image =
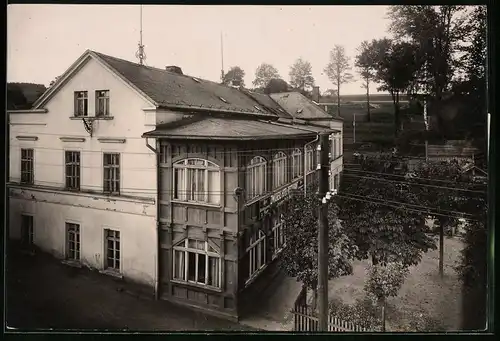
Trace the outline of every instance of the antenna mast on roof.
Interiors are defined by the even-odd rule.
[[[221,31],[221,83],[225,82],[224,81],[224,65],[223,48],[223,35]]]
[[[146,60],[146,55],[144,50],[144,46],[142,40],[142,5],[140,5],[140,39],[138,45],[138,49],[136,53],[136,56],[139,60],[140,65],[143,65],[145,60]]]

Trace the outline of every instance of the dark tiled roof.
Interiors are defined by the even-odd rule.
[[[274,124],[265,121],[259,120],[228,119],[212,117],[204,117],[203,119],[192,121],[183,125],[176,124],[175,126],[168,124],[160,125],[153,131],[147,132],[142,136],[146,137],[196,139],[248,140],[267,139],[300,138],[315,135],[315,133],[304,130],[294,126],[286,126]]]
[[[324,111],[307,98],[301,94],[297,92],[288,92],[284,93],[278,93],[269,95],[274,100],[282,107],[291,115],[297,118],[302,119],[323,118],[328,119],[332,119],[333,117]]]
[[[272,116],[278,116],[266,110],[260,111],[255,108],[256,102],[251,98],[247,96],[237,89],[229,87],[213,82],[175,73],[161,69],[141,65],[92,51],[100,58],[159,105],[180,105],[209,110],[210,108],[226,110],[236,112],[241,112],[261,114]]]
[[[241,90],[241,91],[249,96],[257,102],[262,106],[267,108],[271,110],[275,113],[280,117],[287,118],[292,118],[292,116],[268,95],[247,90]]]

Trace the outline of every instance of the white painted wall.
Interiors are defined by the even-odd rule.
[[[141,135],[152,128],[148,126],[148,117],[143,109],[154,106],[139,95],[130,87],[96,60],[91,59],[44,105],[48,112],[44,114],[31,114],[15,113],[10,115],[10,183],[18,183],[20,179],[20,148],[35,148],[35,187],[25,192],[26,196],[10,200],[10,232],[13,237],[19,237],[19,221],[21,213],[27,210],[33,211],[36,230],[35,244],[62,257],[65,245],[64,220],[82,221],[82,255],[88,263],[97,268],[103,267],[95,258],[100,253],[102,262],[104,226],[109,226],[122,231],[122,271],[124,275],[140,281],[153,282],[155,277],[156,247],[156,156],[146,145]],[[103,192],[103,152],[120,152],[121,191],[122,197],[112,198],[103,195],[67,194],[63,193],[65,179],[64,150],[81,150],[81,191]],[[72,119],[74,103],[74,91],[88,91],[89,117],[95,114],[95,90],[109,90],[111,120],[97,120],[94,124],[94,133],[92,137],[86,132],[81,119]],[[85,137],[85,142],[62,142],[61,137]],[[99,138],[116,138],[125,139],[126,143],[103,143]],[[18,140],[17,136],[37,136],[37,141]],[[150,144],[155,146],[155,142],[150,139]],[[153,112],[153,122],[157,121]]]

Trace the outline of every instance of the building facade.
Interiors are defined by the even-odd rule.
[[[71,264],[79,264],[144,285],[161,298],[237,320],[276,270],[276,261],[286,242],[281,227],[281,216],[286,213],[286,202],[293,191],[300,191],[314,183],[317,166],[317,147],[320,134],[330,134],[330,183],[332,189],[338,186],[338,177],[342,169],[342,121],[320,113],[302,115],[302,106],[283,105],[275,98],[183,75],[181,68],[164,70],[140,65],[88,50],[71,67],[34,105],[32,110],[10,112],[10,176],[9,181],[10,237],[49,252]]]

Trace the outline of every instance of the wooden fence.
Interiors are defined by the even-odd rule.
[[[307,305],[307,288],[303,287],[295,302],[293,311],[294,319],[294,331],[311,332],[319,331],[319,320],[315,313],[313,312],[311,307]],[[361,327],[349,322],[344,321],[330,314],[328,324],[328,331],[333,332],[365,332],[369,331],[368,329]]]

